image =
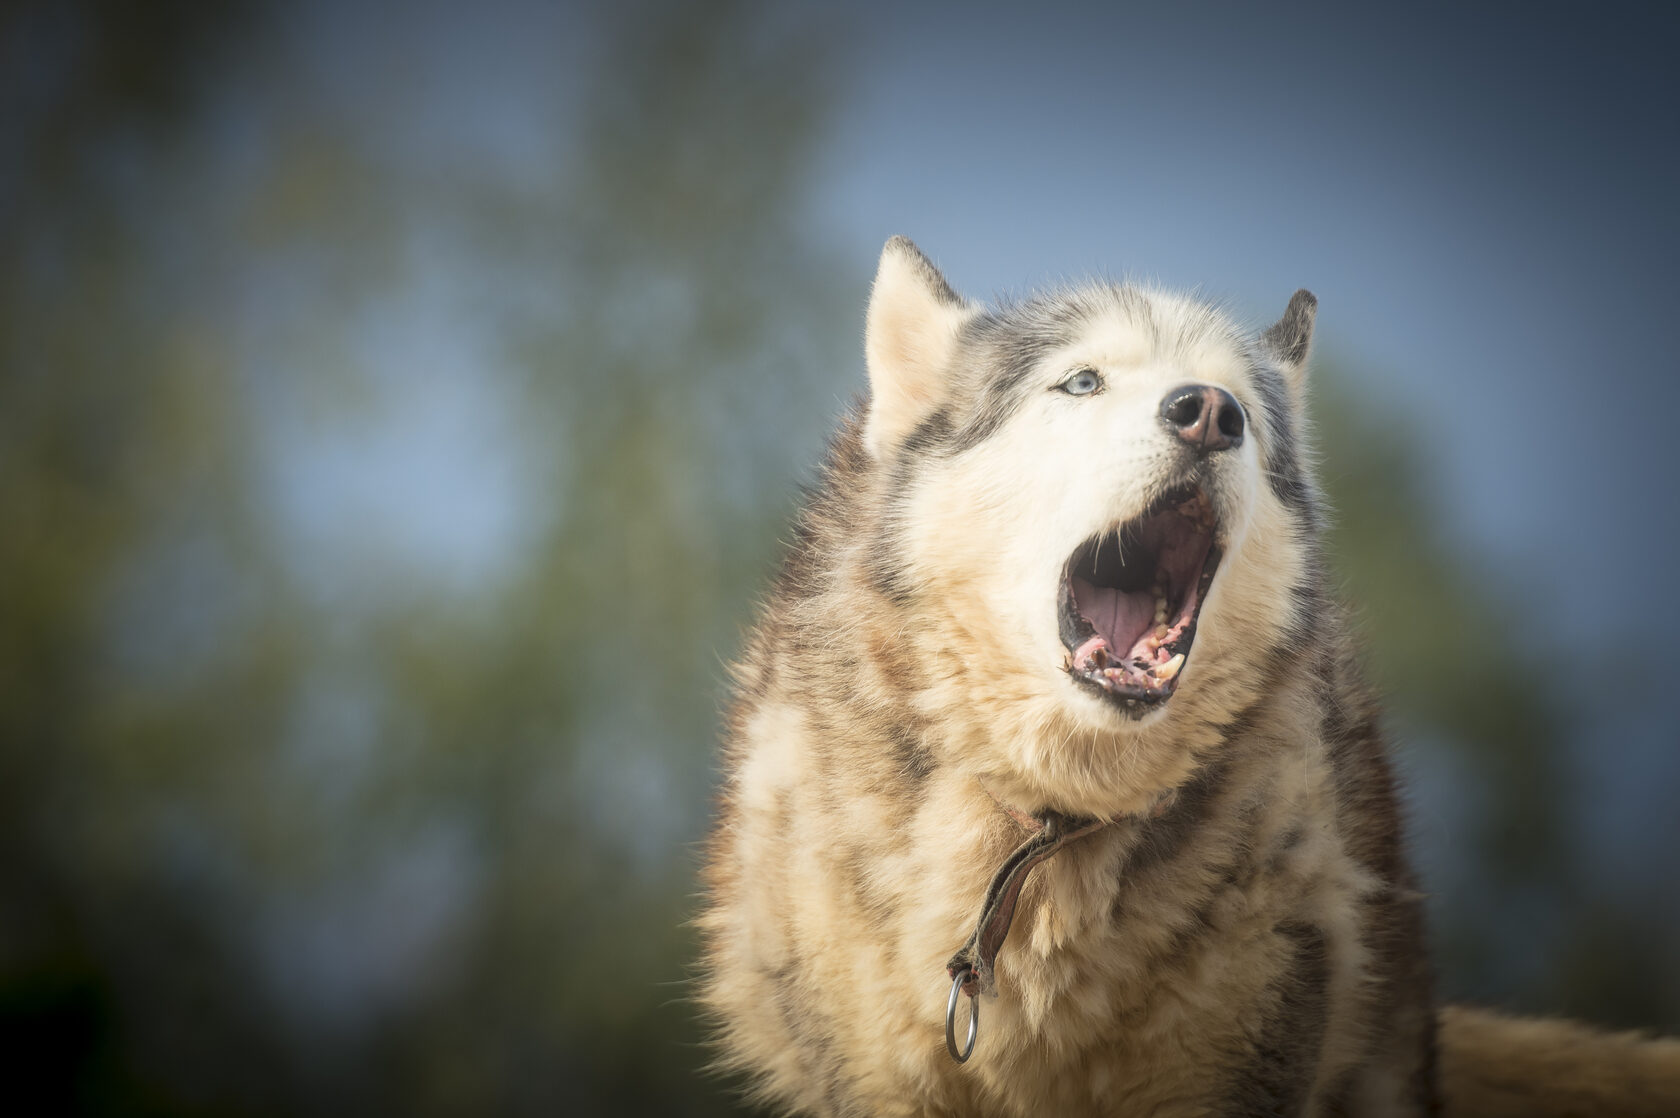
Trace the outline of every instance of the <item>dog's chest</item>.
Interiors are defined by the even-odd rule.
[[[1131,828],[1091,837],[1046,865],[1024,891],[1016,929],[998,959],[999,996],[981,1003],[983,1041],[969,1065],[938,1068],[941,1077],[978,1109],[1000,1112],[1115,1113],[1242,1113],[1259,1104],[1276,1113],[1305,1112],[1315,1090],[1340,1061],[1327,1039],[1351,1010],[1357,973],[1360,881],[1343,867],[1334,842],[1309,840],[1298,821],[1279,819],[1269,828],[1250,810],[1228,818],[1210,812],[1196,833],[1172,839],[1168,831]],[[1242,829],[1241,842],[1223,832]]]

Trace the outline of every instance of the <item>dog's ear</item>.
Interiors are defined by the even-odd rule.
[[[1282,317],[1264,332],[1261,338],[1262,344],[1282,369],[1294,388],[1298,390],[1304,388],[1307,361],[1310,351],[1318,300],[1311,292],[1300,288],[1292,297]]]
[[[907,237],[895,236],[885,244],[867,311],[865,348],[870,387],[870,401],[864,437],[868,451],[878,459],[883,457],[933,411],[944,395],[944,382],[960,328],[977,310],[954,292],[940,272]]]

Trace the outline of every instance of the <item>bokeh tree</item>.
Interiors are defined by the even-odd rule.
[[[1411,790],[1411,831],[1423,858],[1436,958],[1445,995],[1536,1014],[1565,1013],[1608,1024],[1664,1029],[1680,1026],[1680,961],[1670,946],[1673,926],[1655,887],[1636,895],[1596,877],[1582,856],[1579,821],[1570,808],[1571,741],[1588,730],[1577,704],[1581,685],[1561,663],[1558,649],[1528,647],[1514,595],[1493,570],[1475,570],[1450,543],[1425,489],[1426,463],[1414,433],[1360,399],[1333,363],[1315,374],[1314,410],[1325,484],[1334,510],[1333,559],[1366,637],[1372,677],[1387,698],[1390,725]]]
[[[704,829],[723,668],[826,425],[861,381],[857,336],[871,245],[833,256],[807,214],[815,152],[845,67],[844,28],[813,12],[742,3],[510,8],[468,20],[422,5],[402,16],[361,5],[128,4],[13,4],[0,17],[0,83],[11,112],[0,135],[0,757],[0,1048],[15,1096],[95,1113],[719,1113],[735,1106],[726,1086],[705,1078],[685,985],[694,842]],[[1646,1024],[1674,1018],[1675,987],[1629,980],[1661,953],[1626,945],[1632,914],[1590,904],[1526,966],[1505,958],[1510,909],[1589,897],[1558,830],[1560,728],[1507,637],[1498,602],[1475,593],[1435,534],[1404,436],[1375,437],[1355,401],[1325,394],[1326,468],[1341,518],[1336,544],[1404,729],[1472,788],[1478,825],[1463,837],[1469,909],[1442,922],[1452,988]],[[1608,981],[1594,943],[1623,947]]]
[[[799,461],[812,455],[845,327],[828,324],[829,267],[796,212],[824,99],[827,28],[751,5],[629,5],[610,15],[565,8],[532,27],[570,68],[540,81],[517,169],[401,127],[400,102],[427,79],[387,58],[393,106],[366,108],[296,57],[339,31],[333,13],[84,4],[17,9],[5,30],[25,119],[4,155],[17,173],[5,202],[3,439],[4,813],[0,993],[14,1083],[98,1111],[296,1113],[355,1106],[376,1112],[697,1113],[731,1106],[695,1073],[702,1058],[684,1001],[692,843],[703,827],[721,662],[786,511]],[[360,465],[438,399],[479,416],[493,491],[466,501],[520,501],[501,548],[440,573],[412,551],[378,499],[346,500]],[[426,369],[411,339],[440,308],[468,359],[454,379]],[[402,499],[438,475],[425,434],[384,453]]]

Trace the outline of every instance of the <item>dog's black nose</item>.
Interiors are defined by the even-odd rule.
[[[1174,389],[1163,399],[1160,411],[1161,417],[1178,436],[1201,453],[1230,449],[1242,443],[1245,423],[1243,412],[1236,399],[1227,390],[1207,385],[1190,385]]]

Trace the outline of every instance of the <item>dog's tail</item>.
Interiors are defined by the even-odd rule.
[[[1680,1115],[1680,1039],[1654,1039],[1635,1033],[1607,1033],[1561,1019],[1516,1019],[1465,1007],[1447,1007],[1440,1015],[1439,1055],[1442,1087],[1448,1118],[1675,1118]]]

